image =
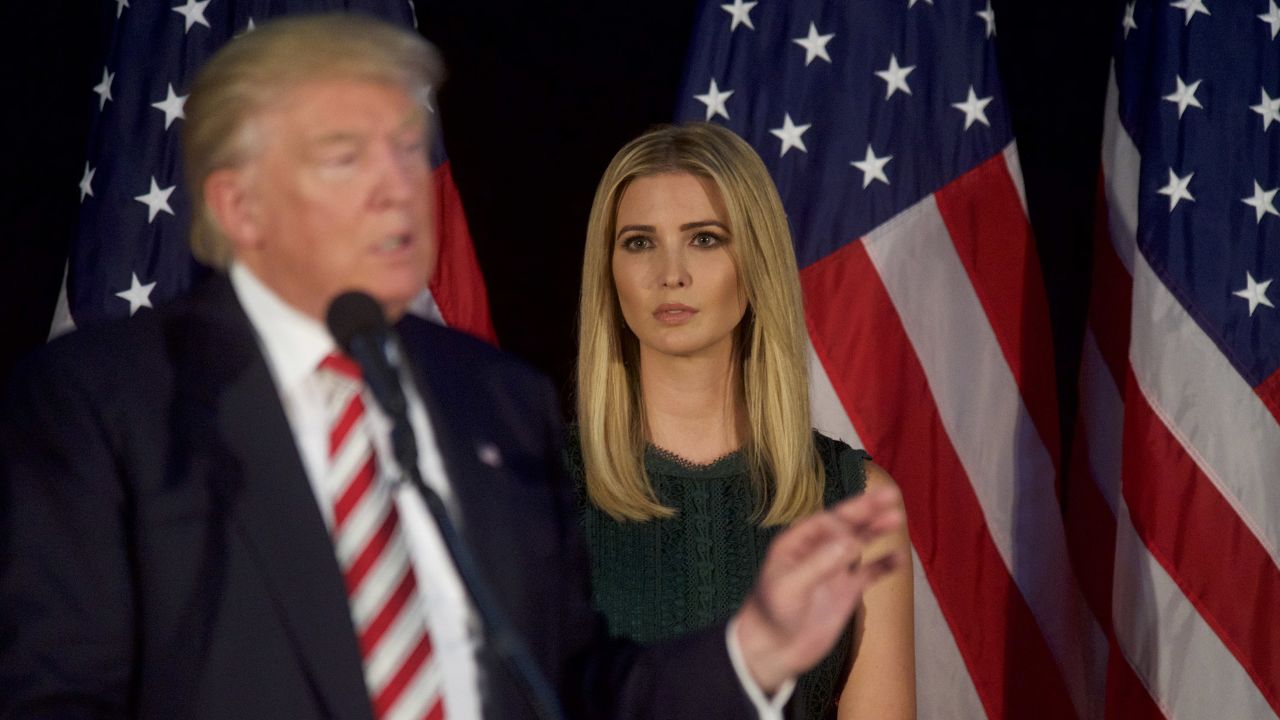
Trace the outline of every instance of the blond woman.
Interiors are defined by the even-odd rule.
[[[810,429],[803,308],[795,258],[782,204],[763,164],[750,146],[728,130],[707,123],[658,128],[629,143],[613,158],[598,187],[589,221],[582,283],[576,405],[579,420],[567,453],[583,497],[584,527],[592,555],[594,600],[615,633],[645,642],[668,638],[730,617],[750,591],[770,539],[789,524],[870,486],[893,484],[888,475],[861,452]],[[818,667],[800,678],[788,709],[793,717],[911,718],[915,712],[911,568],[902,567],[869,590],[847,633]],[[868,550],[867,558],[907,547],[906,529]]]

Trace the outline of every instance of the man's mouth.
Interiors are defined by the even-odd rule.
[[[408,246],[410,242],[410,236],[406,233],[402,234],[388,236],[376,243],[374,247],[377,252],[393,252]]]

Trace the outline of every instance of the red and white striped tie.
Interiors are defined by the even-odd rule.
[[[390,484],[378,481],[376,461],[361,393],[362,381],[359,366],[347,356],[333,352],[320,364],[320,376],[332,390],[328,398],[329,416],[333,418],[329,440],[328,487],[338,488],[334,503],[333,539],[345,582],[375,719],[440,720],[444,717],[441,665],[435,657],[407,547],[401,530]]]

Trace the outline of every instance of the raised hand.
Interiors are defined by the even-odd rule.
[[[778,536],[770,547],[754,589],[737,615],[738,642],[751,675],[765,692],[772,693],[787,680],[811,668],[827,654],[846,627],[866,588],[895,568],[907,562],[906,551],[898,551],[876,558],[863,558],[863,552],[872,541],[898,529],[905,521],[900,493],[891,487],[878,487],[861,496],[846,500],[827,511],[801,520]]]

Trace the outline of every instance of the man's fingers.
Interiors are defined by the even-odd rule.
[[[894,551],[869,562],[863,561],[850,569],[853,573],[861,575],[864,588],[873,584],[885,575],[905,566],[908,561],[908,552],[904,549],[898,549]]]
[[[901,510],[902,506],[901,495],[895,488],[882,486],[870,489],[866,494],[842,501],[829,510],[804,519],[794,525],[778,538],[779,543],[794,548],[802,548],[808,545],[826,542],[832,537],[852,534],[864,540],[869,536],[873,537],[898,527],[906,519]]]
[[[831,510],[807,518],[795,524],[776,539],[769,553],[775,562],[767,562],[760,580],[784,583],[787,590],[803,594],[820,583],[837,576],[853,573],[869,583],[901,564],[901,559],[888,555],[869,563],[862,562],[862,553],[872,541],[901,527],[905,517],[901,509],[901,496],[893,487],[872,488],[867,494],[841,502]]]
[[[900,492],[895,487],[885,486],[872,487],[863,495],[845,500],[834,506],[831,511],[845,521],[853,525],[860,525],[868,523],[890,510],[899,509],[903,506]]]
[[[865,542],[897,529],[906,521],[900,493],[893,487],[878,487],[859,497],[843,501],[829,511],[845,524],[848,532],[855,534]]]
[[[849,567],[858,562],[865,546],[857,537],[853,536],[841,522],[827,514],[806,519],[805,536],[795,538],[798,544],[793,547],[782,546],[777,549],[786,555],[788,567],[781,568],[777,581],[784,583],[789,591],[804,594],[819,583],[838,573],[846,572]],[[778,540],[792,539],[784,536]]]
[[[836,539],[850,535],[847,523],[829,512],[824,512],[804,518],[779,535],[774,541],[772,550],[785,557],[800,561],[810,553]]]

